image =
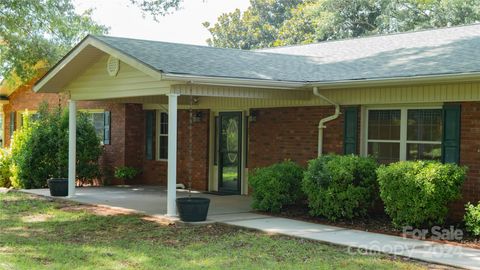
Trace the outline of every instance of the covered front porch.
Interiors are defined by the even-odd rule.
[[[151,57],[142,53],[144,45],[124,39],[96,37],[87,37],[41,79],[36,84],[33,89],[38,92],[67,94],[69,101],[69,198],[82,197],[76,190],[76,116],[79,102],[102,101],[123,104],[123,120],[112,114],[108,122],[123,121],[118,130],[108,130],[112,142],[116,141],[116,134],[123,134],[123,162],[119,166],[140,166],[146,178],[152,179],[157,178],[168,188],[152,195],[166,195],[152,207],[169,216],[176,216],[175,198],[180,194],[176,191],[177,184],[189,184],[189,178],[193,178],[193,189],[242,195],[248,195],[248,154],[249,148],[248,133],[250,122],[256,122],[255,108],[264,108],[297,105],[326,105],[325,101],[317,97],[302,82],[270,80],[258,74],[254,80],[240,74],[234,77],[236,70],[229,71],[231,77],[207,75],[226,63],[211,61],[209,69],[191,70],[184,74],[178,74],[184,69],[193,68],[187,63],[194,60],[177,53],[179,45],[152,43],[157,55]],[[165,64],[173,69],[170,73],[156,64]],[[215,213],[215,208],[223,209],[221,205],[213,203],[210,209]],[[188,47],[186,52],[195,54],[196,47]],[[258,59],[250,58],[241,60],[249,63]],[[237,72],[257,73],[242,69]],[[200,76],[197,72],[207,72]],[[139,50],[131,51],[134,46]],[[221,74],[224,69],[217,69]]]
[[[75,196],[69,199],[76,202],[95,205],[104,206],[111,208],[154,216],[163,216],[167,211],[167,191],[166,187],[158,186],[112,186],[110,187],[86,187],[76,188]],[[247,196],[236,195],[224,196],[214,195],[192,191],[192,196],[210,198],[210,208],[206,222],[218,222],[241,219],[253,214],[248,214],[251,210],[251,198]],[[31,189],[23,191],[32,194],[50,197],[49,189]],[[177,190],[176,197],[186,197],[190,195],[187,190]]]

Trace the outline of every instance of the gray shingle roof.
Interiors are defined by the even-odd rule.
[[[160,71],[167,73],[220,77],[257,79],[304,82],[324,82],[350,80],[373,79],[480,72],[480,24],[432,30],[318,43],[314,44],[275,48],[253,51],[226,49],[153,41],[101,36],[94,37]]]
[[[228,49],[182,44],[153,41],[122,38],[101,36],[96,36],[96,38],[113,47],[135,58],[157,70],[167,73],[203,76],[238,78],[258,79],[288,81],[297,81],[301,82],[310,80],[315,78],[312,74],[318,74],[320,68],[316,65],[312,64],[308,59],[313,58],[308,56],[296,56],[232,49]]]

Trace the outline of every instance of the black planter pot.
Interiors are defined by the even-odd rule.
[[[66,178],[52,178],[47,180],[47,181],[50,191],[51,196],[64,197],[68,196],[68,179]]]
[[[199,197],[185,197],[183,198],[177,198],[176,201],[177,208],[179,215],[181,221],[190,222],[194,222],[205,221],[207,216],[210,200],[211,199]]]

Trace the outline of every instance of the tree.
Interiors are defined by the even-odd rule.
[[[255,39],[242,38],[263,29],[257,26],[263,24],[270,25],[267,21],[253,25],[246,18],[253,6],[241,15],[239,11],[235,14],[235,24],[227,24],[224,17],[230,14],[222,14],[215,26],[209,29],[212,34],[212,40],[208,40],[210,45],[221,47],[234,47],[246,49],[309,43],[321,41],[365,36],[375,34],[392,33],[431,28],[468,24],[480,21],[480,0],[307,0],[292,6],[286,16],[279,18],[272,33],[273,37],[260,35]],[[234,46],[240,38],[242,46]]]
[[[158,21],[158,18],[167,14],[172,10],[179,8],[180,4],[183,0],[130,0],[131,3],[139,7],[143,13],[144,16],[148,14],[152,16],[155,21]]]
[[[0,7],[0,79],[3,77],[13,87],[29,81],[38,75],[39,70],[46,70],[54,64],[67,52],[84,37],[88,34],[104,34],[108,33],[108,28],[93,21],[91,17],[92,13],[91,8],[82,14],[77,14],[71,0],[1,0]],[[183,0],[125,0],[140,9],[145,17],[149,13],[156,21],[160,17],[178,8]]]
[[[221,15],[213,27],[208,21],[203,24],[210,32],[213,37],[207,40],[208,45],[219,47],[247,49],[252,49],[272,46],[277,38],[279,30],[285,21],[291,17],[291,11],[297,6],[303,2],[303,0],[250,0],[251,6],[242,14],[238,9],[230,13],[226,13]]]
[[[92,10],[88,10],[82,14],[76,14],[71,0],[1,0],[0,5],[0,58],[1,62],[0,69],[0,75],[7,79],[12,80],[16,75],[21,82],[26,82],[36,76],[39,68],[48,68],[53,64],[87,34],[102,34],[107,32],[107,28],[94,22],[90,17]]]
[[[11,164],[10,166],[12,186],[16,188],[41,188],[46,187],[48,178],[62,178],[67,176],[68,158],[68,111],[58,108],[50,110],[47,103],[43,103],[40,107],[37,119],[33,120],[27,113],[23,119],[23,124],[21,128],[14,133],[11,149]],[[87,183],[91,183],[92,180],[97,179],[101,176],[98,161],[102,153],[102,148],[100,144],[100,138],[98,137],[92,124],[85,114],[80,113],[77,118],[77,154],[76,152],[77,164],[76,177],[82,184]]]

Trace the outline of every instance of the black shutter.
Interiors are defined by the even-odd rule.
[[[104,114],[104,139],[103,141],[104,145],[109,145],[111,142],[111,112],[109,111],[105,111]]]
[[[219,144],[218,139],[219,141],[219,135],[218,137],[220,125],[218,116],[215,116],[214,121],[214,164],[215,166],[218,165],[218,160]]]
[[[14,111],[12,112],[10,112],[10,136],[12,139],[13,135],[13,134],[15,130],[15,124],[16,118],[15,120],[16,112]]]
[[[149,160],[153,160],[154,158],[153,144],[154,130],[154,111],[146,111],[146,147],[146,159]]]
[[[358,107],[350,107],[345,109],[344,114],[344,154],[357,154],[357,147],[358,113]]]
[[[443,110],[443,130],[442,153],[442,161],[445,163],[454,163],[458,164],[460,160],[460,138],[461,106],[458,104],[450,104],[448,105],[444,105]]]
[[[247,116],[246,115],[244,119],[245,123],[245,159],[245,167],[248,168],[249,168],[248,162],[249,150],[249,117]]]

